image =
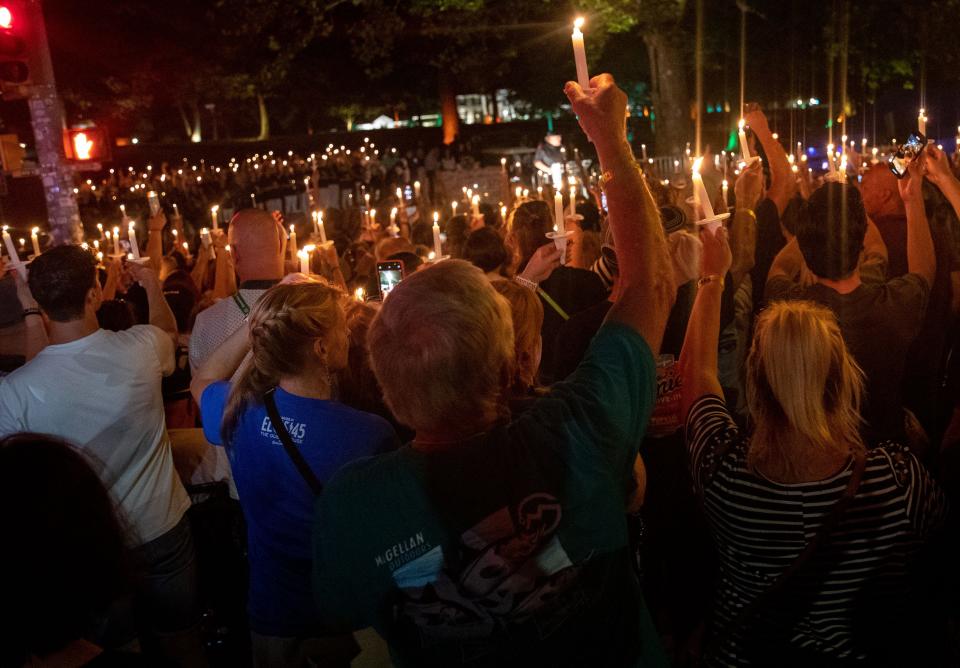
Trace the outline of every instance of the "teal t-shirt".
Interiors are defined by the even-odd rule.
[[[334,628],[351,629],[374,626],[389,643],[396,663],[409,666],[556,665],[650,666],[666,664],[646,612],[631,562],[625,517],[626,486],[655,398],[655,360],[639,333],[623,324],[607,323],[600,329],[578,369],[515,421],[498,426],[473,439],[439,451],[422,452],[411,447],[346,466],[330,482],[318,502],[314,538],[314,590],[324,622]]]

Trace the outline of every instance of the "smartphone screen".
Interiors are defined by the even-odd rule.
[[[398,260],[377,262],[378,285],[381,301],[403,280],[404,265],[402,261]]]

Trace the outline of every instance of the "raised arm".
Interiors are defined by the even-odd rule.
[[[215,382],[230,379],[242,362],[250,346],[248,326],[244,323],[222,344],[214,351],[203,365],[194,372],[190,387],[191,393],[196,403],[200,406],[202,394],[208,386]]]
[[[221,229],[213,232],[213,243],[216,253],[213,298],[219,299],[231,296],[237,292],[236,273],[232,255],[226,248],[226,236]]]
[[[955,213],[960,217],[960,183],[950,167],[946,154],[930,143],[924,150],[924,160],[927,171],[926,175],[930,182],[940,190],[953,208]]]
[[[758,105],[754,104],[748,106],[744,119],[756,136],[764,150],[769,164],[771,176],[771,185],[767,194],[777,207],[778,214],[782,215],[790,199],[796,191],[796,179],[793,173],[785,150],[778,140],[773,137],[765,116]]]
[[[675,293],[670,262],[658,209],[632,153],[626,138],[626,95],[617,87],[610,75],[605,74],[592,78],[590,90],[586,93],[576,82],[569,82],[564,88],[582,127],[596,147],[604,177],[610,225],[616,244],[622,291],[620,297],[610,310],[608,319],[621,322],[637,330],[655,353],[659,351],[667,318]]]
[[[172,339],[175,348],[179,340],[176,319],[163,293],[163,289],[156,272],[147,267],[131,262],[128,266],[128,270],[133,279],[137,281],[144,289],[147,295],[149,314],[149,323],[164,331]]]
[[[148,233],[147,254],[150,259],[150,267],[159,274],[163,253],[162,233],[167,223],[166,217],[162,210],[156,216],[148,218]]]
[[[24,356],[28,363],[49,343],[38,305],[32,294],[26,281],[22,279],[18,271],[11,270],[11,274],[15,283],[17,296],[24,314],[25,339]]]
[[[701,258],[701,280],[691,313],[680,358],[681,378],[681,420],[685,424],[690,408],[696,400],[707,394],[723,395],[719,381],[717,361],[720,326],[720,310],[723,291],[723,279],[732,263],[732,255],[724,228],[720,228],[715,234],[702,230],[703,252]]]
[[[936,260],[933,242],[922,196],[922,167],[916,160],[909,164],[907,175],[898,182],[900,194],[905,204],[907,224],[907,259],[909,272],[918,274],[925,279],[929,287],[933,286],[936,270]]]

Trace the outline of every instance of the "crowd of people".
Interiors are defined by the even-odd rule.
[[[280,213],[238,204],[229,223],[200,237],[162,209],[149,216],[143,247],[99,260],[93,248],[62,244],[7,268],[0,338],[0,507],[9,544],[0,557],[3,666],[202,666],[217,662],[211,626],[227,626],[244,647],[230,666],[346,666],[368,648],[360,633],[373,628],[398,666],[951,666],[960,661],[954,518],[947,501],[958,493],[960,301],[960,182],[949,156],[929,143],[899,179],[883,162],[853,159],[821,176],[797,169],[755,105],[745,112],[754,159],[739,166],[728,204],[726,171],[709,159],[696,178],[663,182],[636,160],[626,135],[627,98],[609,75],[599,75],[588,90],[569,82],[564,91],[598,157],[597,177],[538,197],[504,188],[504,209],[457,197],[462,213],[432,217],[423,202],[383,201],[326,210],[323,227],[299,227],[315,250],[306,255]],[[729,218],[700,226],[709,205]]]

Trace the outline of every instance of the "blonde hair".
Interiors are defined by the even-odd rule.
[[[513,364],[514,339],[509,305],[493,288],[480,269],[463,260],[447,260],[422,269],[400,283],[385,302],[370,327],[367,341],[373,370],[383,391],[386,404],[400,422],[417,430],[441,430],[452,427],[477,426],[484,427],[499,414]]]
[[[233,384],[225,409],[220,434],[225,445],[229,444],[243,412],[248,406],[260,403],[265,392],[276,387],[282,377],[297,375],[314,364],[314,345],[317,339],[326,338],[336,327],[345,327],[345,320],[341,303],[342,294],[334,288],[319,282],[303,282],[294,284],[281,284],[269,289],[254,306],[249,317],[251,353],[241,369],[238,380]]]
[[[505,297],[510,306],[514,336],[514,353],[515,361],[513,377],[513,386],[515,390],[524,391],[534,385],[539,365],[537,349],[541,342],[541,332],[544,316],[543,306],[536,293],[510,280],[496,280],[491,283],[497,292]]]
[[[863,374],[848,351],[833,312],[808,301],[773,302],[758,318],[753,343],[747,361],[747,403],[755,426],[748,453],[748,463],[755,471],[761,464],[772,465],[779,470],[795,473],[802,470],[809,457],[809,448],[862,451],[864,447],[860,434],[861,419],[859,411],[863,392]]]

